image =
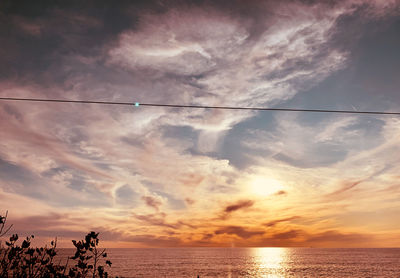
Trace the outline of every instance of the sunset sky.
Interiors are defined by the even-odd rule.
[[[9,223],[14,225],[12,231],[23,236],[34,234],[36,244],[44,244],[57,236],[60,246],[73,247],[69,240],[80,238],[91,229],[100,232],[100,240],[108,247],[258,246],[369,247],[400,247],[400,116],[390,116],[288,112],[263,112],[202,109],[19,102],[0,100],[0,214],[9,211]],[[19,1],[0,1],[0,97],[111,101],[169,104],[389,111],[400,112],[400,2],[389,0],[284,1]]]

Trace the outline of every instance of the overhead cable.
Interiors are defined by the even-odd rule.
[[[22,98],[4,97],[0,97],[0,101],[14,101],[37,102],[67,103],[86,104],[118,105],[141,107],[141,106],[156,107],[182,108],[203,109],[212,109],[235,110],[265,111],[299,112],[305,112],[328,113],[355,114],[362,114],[385,115],[395,115],[400,116],[400,112],[371,111],[338,110],[326,109],[313,109],[291,108],[279,108],[257,107],[224,106],[193,105],[171,104],[146,103],[132,102],[124,102],[104,101],[82,100],[49,99],[31,98]]]

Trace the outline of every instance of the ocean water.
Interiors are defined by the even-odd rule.
[[[141,248],[137,249],[108,249],[109,258],[113,263],[111,268],[107,268],[109,273],[113,276],[126,277],[198,277],[202,278],[209,277],[388,277],[393,278],[400,277],[400,248],[370,249],[341,248],[336,249],[314,248],[158,248],[152,249]]]

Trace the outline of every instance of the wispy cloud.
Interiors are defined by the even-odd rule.
[[[245,238],[246,239],[256,235],[259,235],[264,234],[264,231],[258,231],[246,229],[245,227],[237,226],[229,226],[218,229],[214,233],[217,235],[222,234],[235,235],[241,238]]]
[[[235,204],[227,206],[224,210],[224,212],[228,213],[232,213],[233,212],[241,209],[246,208],[253,206],[254,202],[255,201],[249,200],[243,200],[245,201],[240,201]]]
[[[264,224],[264,225],[268,227],[272,227],[278,224],[283,222],[287,222],[293,220],[295,220],[301,218],[300,216],[290,216],[292,217],[283,218],[270,221]]]
[[[335,239],[346,245],[365,243],[367,239],[379,241],[372,233],[379,233],[383,226],[352,224],[349,220],[361,210],[366,213],[372,207],[378,211],[389,209],[396,212],[395,190],[398,179],[399,120],[394,118],[272,113],[241,112],[206,109],[182,109],[8,102],[0,104],[0,203],[16,213],[14,220],[23,231],[38,230],[45,238],[53,231],[72,237],[83,228],[101,227],[106,235],[135,246],[226,246],[236,241],[237,246],[278,245],[297,246],[332,244]],[[118,3],[107,9],[81,8],[64,3],[32,6],[32,15],[16,10],[0,11],[5,23],[0,28],[0,96],[135,101],[142,102],[238,106],[295,106],[342,107],[356,104],[361,108],[377,103],[384,109],[398,106],[392,88],[381,90],[381,96],[364,95],[365,80],[369,80],[364,68],[380,70],[369,57],[364,41],[352,49],[362,37],[375,36],[366,26],[372,22],[380,33],[388,30],[388,21],[398,16],[398,1],[368,1],[349,0],[324,2],[299,1],[232,3],[222,1],[163,5],[159,3]],[[254,180],[275,181],[277,191],[254,190]],[[49,230],[28,222],[30,217],[43,225],[48,224]],[[384,229],[389,238],[395,226],[387,224]],[[398,46],[395,36],[385,35],[393,40],[386,45]],[[78,228],[80,221],[86,221],[84,227]]]

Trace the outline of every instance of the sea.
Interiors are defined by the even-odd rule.
[[[323,277],[381,277],[400,278],[400,248],[276,248],[136,248],[134,249],[107,249],[108,258],[112,263],[112,267],[106,269],[112,277],[169,277],[195,278],[218,277]],[[66,254],[66,248],[61,253]]]

